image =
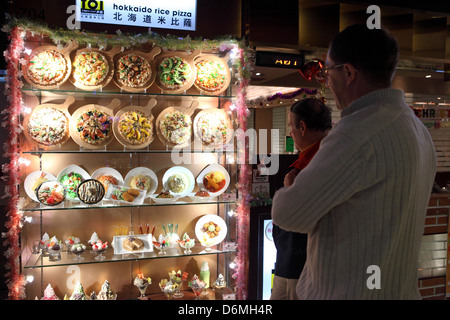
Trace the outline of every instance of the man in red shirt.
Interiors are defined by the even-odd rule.
[[[313,98],[308,98],[295,103],[291,107],[289,115],[289,123],[292,128],[290,134],[294,141],[295,147],[300,151],[299,158],[290,166],[291,170],[285,175],[284,182],[284,186],[290,186],[299,172],[306,167],[319,149],[320,143],[332,127],[331,110],[321,100]],[[285,231],[274,224],[273,232],[273,236],[277,252],[271,300],[290,300],[297,299],[296,290],[297,282],[306,260],[306,249],[307,235],[299,233]]]

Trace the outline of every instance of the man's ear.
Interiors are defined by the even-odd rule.
[[[303,136],[304,136],[307,129],[307,125],[306,124],[302,119],[299,124],[299,128],[302,135]]]
[[[346,79],[346,83],[349,84],[355,81],[357,74],[358,70],[351,64],[347,63],[343,65],[344,71],[344,72]]]

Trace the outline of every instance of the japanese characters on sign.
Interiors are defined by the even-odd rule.
[[[183,30],[195,31],[196,27],[196,0],[154,0],[143,2],[139,0],[76,0],[77,10],[77,20],[83,22],[124,25],[140,26],[154,28],[159,28]]]

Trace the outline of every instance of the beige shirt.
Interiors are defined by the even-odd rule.
[[[417,270],[418,254],[424,227],[425,213],[436,172],[436,157],[433,142],[427,129],[404,101],[404,91],[393,89],[384,89],[371,92],[355,101],[342,112],[342,118],[322,142],[319,151],[306,168],[299,173],[291,187],[279,189],[274,196],[272,208],[273,222],[288,231],[308,233],[307,261],[298,283],[297,292],[300,299],[419,299],[420,295],[417,288]],[[368,287],[367,283],[372,274],[370,266],[378,266],[380,289]]]

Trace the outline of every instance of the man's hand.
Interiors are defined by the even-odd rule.
[[[299,170],[294,168],[289,173],[285,175],[284,180],[284,186],[287,187],[291,186],[293,183],[295,178],[298,174],[300,172]]]

